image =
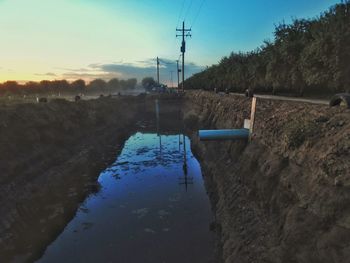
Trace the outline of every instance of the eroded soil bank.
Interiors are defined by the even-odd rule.
[[[350,252],[350,111],[345,109],[299,103],[263,100],[258,100],[254,140],[250,143],[226,141],[218,142],[200,142],[195,132],[199,129],[242,128],[244,119],[250,116],[250,99],[231,95],[225,96],[204,92],[188,92],[185,97],[186,103],[184,110],[186,125],[192,132],[192,147],[201,164],[207,187],[216,215],[215,229],[221,244],[223,262],[349,262]]]
[[[54,100],[48,103],[34,104],[21,104],[2,106],[0,110],[0,216],[0,262],[30,262],[39,257],[45,248],[64,228],[74,215],[79,205],[90,192],[98,191],[97,177],[114,159],[117,153],[121,150],[126,139],[137,130],[148,129],[154,129],[155,123],[154,103],[155,97],[133,97],[101,98],[96,100],[73,102],[62,100]],[[178,99],[165,97],[159,98],[163,114],[167,114],[170,118],[163,118],[162,128],[170,127],[169,120],[179,115]]]
[[[191,138],[193,150],[201,164],[207,188],[217,220],[210,227],[216,231],[223,262],[347,262],[350,255],[350,182],[349,176],[350,160],[350,110],[290,102],[258,100],[254,141],[248,144],[244,142],[199,142],[196,133],[199,128],[242,128],[244,118],[250,118],[250,99],[238,96],[224,96],[203,92],[188,92],[182,100],[185,104],[182,108],[188,133],[192,134]],[[45,104],[22,104],[2,107],[0,111],[0,248],[1,262],[34,260],[59,233],[74,215],[79,205],[91,191],[98,190],[97,177],[110,163],[127,138],[137,130],[154,130],[154,98],[134,97],[100,99],[75,103],[58,100]],[[182,125],[177,121],[180,115],[178,98],[161,98],[161,127],[172,131]]]

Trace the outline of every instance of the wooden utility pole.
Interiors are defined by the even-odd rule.
[[[192,30],[190,29],[185,29],[185,22],[183,21],[182,29],[176,29],[176,31],[180,31],[183,33],[179,35],[176,35],[176,37],[182,36],[182,43],[181,47],[182,59],[182,90],[184,93],[184,63],[186,47],[185,38],[186,37],[190,36],[191,38],[191,34],[189,32]]]
[[[173,71],[170,71],[171,79],[171,86],[173,89]]]
[[[157,80],[158,86],[160,84],[159,79],[159,59],[157,56]]]
[[[176,60],[177,64],[177,88],[179,93],[180,89],[179,91],[180,88],[179,79],[179,74],[181,71],[179,68],[179,60]]]

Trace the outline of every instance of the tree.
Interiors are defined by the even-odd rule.
[[[73,81],[70,85],[71,89],[76,92],[84,92],[86,89],[86,84],[84,80],[80,79]]]
[[[88,90],[89,89],[92,91],[98,92],[102,92],[102,93],[106,91],[106,87],[107,85],[106,81],[105,81],[102,79],[96,79],[92,81],[91,81],[88,86]]]
[[[143,77],[141,84],[144,89],[149,91],[150,90],[156,85],[156,82],[153,77],[145,77],[144,79]]]
[[[136,87],[137,83],[137,79],[135,78],[131,78],[130,80],[129,78],[126,82],[126,89],[134,89]]]
[[[107,87],[109,91],[109,93],[113,93],[113,91],[116,91],[120,89],[120,84],[119,79],[115,78],[113,78],[109,80],[107,84]]]
[[[258,91],[267,91],[288,93],[301,96],[306,92],[313,94],[342,92],[350,90],[350,69],[349,65],[350,57],[350,1],[345,1],[332,7],[317,18],[311,19],[296,19],[290,24],[282,23],[276,26],[274,33],[274,41],[265,41],[261,47],[251,52],[239,53],[232,52],[229,57],[223,57],[217,65],[213,65],[202,72],[196,74],[186,80],[186,87],[194,89],[200,88],[212,91],[214,87],[220,90],[228,88],[233,91],[241,92],[247,88],[254,89]]]
[[[2,84],[3,91],[4,90],[6,92],[11,93],[15,93],[13,94],[19,93],[21,87],[20,86],[16,81],[7,81]]]

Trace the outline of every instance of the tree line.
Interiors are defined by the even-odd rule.
[[[20,84],[15,81],[7,81],[3,83],[0,83],[0,95],[12,94],[17,95],[42,94],[55,94],[60,93],[79,94],[83,94],[92,93],[96,94],[100,93],[105,94],[110,94],[121,91],[125,90],[134,89],[137,84],[137,79],[133,78],[125,80],[120,80],[114,77],[112,80],[106,81],[102,79],[95,79],[88,83],[81,79],[76,80],[72,82],[68,82],[67,80],[45,80],[38,82],[30,81],[24,84]]]
[[[285,93],[302,96],[306,94],[316,95],[350,91],[350,1],[345,1],[332,7],[318,17],[311,19],[294,19],[291,24],[281,23],[274,27],[274,41],[264,41],[262,46],[251,52],[232,52],[228,57],[223,57],[219,63],[210,67],[186,80],[185,84],[188,89],[199,89],[212,90],[216,88],[220,90],[228,90],[234,92],[243,92],[248,89],[258,92]]]

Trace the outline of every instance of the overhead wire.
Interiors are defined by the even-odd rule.
[[[179,25],[180,20],[185,4],[186,0],[183,0],[180,11],[177,22],[177,28]]]
[[[191,1],[188,7],[184,17],[184,20],[186,20],[188,14],[190,9],[191,9],[193,2],[193,0],[191,0]]]
[[[197,19],[199,15],[206,0],[202,0],[202,1],[196,14],[191,24],[190,30],[191,28],[192,30],[192,28],[197,20]]]
[[[186,0],[183,0],[181,6],[177,21],[176,28],[177,29],[179,27],[180,19],[184,18],[182,16],[185,10],[185,6]],[[176,34],[174,34],[174,38],[173,47],[174,50],[177,40],[178,39]]]

